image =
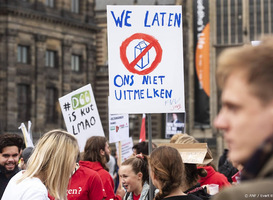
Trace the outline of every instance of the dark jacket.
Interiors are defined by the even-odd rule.
[[[204,200],[209,200],[211,197],[211,195],[207,193],[207,188],[205,187],[200,186],[200,183],[198,183],[198,184],[194,186],[186,191],[184,191],[184,193],[189,194],[191,194],[200,198]]]
[[[17,165],[15,169],[8,179],[5,174],[4,172],[3,174],[3,170],[0,169],[0,199],[1,199],[5,189],[8,183],[12,177],[20,171],[20,169]]]
[[[227,178],[230,183],[232,183],[233,182],[232,177],[234,175],[238,172],[238,169],[233,166],[231,162],[227,159],[228,149],[225,149],[223,154],[219,159],[218,168],[218,172],[224,174]]]
[[[265,200],[266,199],[273,199],[273,194],[272,190],[273,186],[273,136],[264,142],[257,151],[256,151],[248,162],[244,165],[244,169],[242,170],[241,183],[235,186],[227,188],[223,190],[214,197],[213,200],[219,200],[226,199],[224,200],[245,199],[249,198]]]

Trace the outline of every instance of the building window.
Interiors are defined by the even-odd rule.
[[[47,67],[51,67],[53,68],[57,66],[57,58],[56,53],[57,52],[48,50],[46,51],[45,66]]]
[[[29,48],[28,46],[24,46],[18,45],[17,50],[17,62],[20,63],[28,64],[29,63],[28,59],[29,57],[28,53],[29,55]]]
[[[260,36],[266,34],[273,34],[273,19],[272,21],[273,13],[273,5],[272,1],[266,0],[261,1],[255,0],[249,0],[247,4],[243,4],[243,0],[230,0],[226,1],[218,0],[216,2],[216,21],[217,43],[219,45],[224,45],[243,44],[243,35],[247,36],[250,41],[260,39]]]
[[[72,71],[74,71],[79,72],[80,70],[80,56],[76,55],[72,55],[71,60],[71,67]]]
[[[250,0],[249,3],[249,13],[248,11],[249,17],[249,27],[250,41],[259,39],[260,36],[264,34],[272,34],[273,32],[273,19],[272,21],[273,13],[273,5],[272,1],[267,0],[259,1]]]
[[[79,13],[79,0],[71,0],[71,12],[75,13]]]
[[[21,84],[19,84],[17,90],[17,95],[18,109],[17,113],[18,113],[17,117],[18,121],[22,121],[21,122],[30,120],[30,95],[31,97],[30,92],[29,85]]]
[[[57,90],[54,88],[47,88],[46,91],[46,122],[51,123],[56,123],[58,118],[57,106],[58,98]]]
[[[216,3],[216,12],[217,18],[216,16],[217,24],[216,28],[217,34],[217,44],[235,44],[242,43],[243,41],[243,22],[243,13],[242,0],[235,0],[225,1],[217,0]]]
[[[54,0],[46,0],[46,6],[53,8],[54,6]]]

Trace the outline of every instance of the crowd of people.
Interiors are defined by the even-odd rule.
[[[55,129],[44,134],[33,148],[27,148],[23,150],[24,144],[22,137],[16,134],[0,134],[0,196],[2,200],[46,200],[50,199],[61,200],[100,200],[104,199],[111,200],[152,200],[175,200],[186,199],[190,200],[211,199],[223,199],[227,200],[242,199],[255,195],[255,199],[272,199],[273,173],[273,38],[267,38],[257,46],[247,46],[232,48],[223,52],[218,59],[217,79],[219,86],[222,90],[222,107],[214,122],[214,126],[223,132],[229,150],[224,150],[217,169],[213,163],[190,163],[184,162],[178,149],[173,146],[153,144],[152,151],[149,156],[147,142],[138,143],[133,146],[134,155],[117,166],[110,161],[111,153],[106,137],[98,136],[92,136],[86,141],[84,152],[80,152],[77,140],[73,135],[63,130]],[[187,134],[176,134],[171,138],[170,143],[179,144],[197,144],[198,140]],[[216,194],[212,193],[210,184],[218,185],[220,191]],[[108,166],[117,170],[111,169],[110,175]],[[119,180],[114,182],[113,178]]]

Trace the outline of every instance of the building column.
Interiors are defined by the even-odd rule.
[[[5,101],[6,99],[6,124],[5,129],[8,130],[6,129],[13,131],[18,131],[17,116],[17,95],[16,74],[17,52],[17,45],[16,40],[18,33],[18,31],[14,29],[6,29],[6,56],[7,54],[6,60],[7,58],[6,65],[6,84],[7,82],[6,93],[7,95]]]
[[[7,75],[6,70],[6,62],[5,58],[7,57],[6,55],[6,51],[4,50],[6,46],[4,34],[0,34],[0,133],[3,133],[6,128],[6,107],[6,98],[5,94],[6,88],[6,79]]]
[[[46,35],[36,34],[35,37],[35,66],[36,74],[35,87],[36,85],[35,92],[35,113],[34,120],[36,121],[33,121],[34,127],[32,127],[36,130],[40,127],[45,127],[46,119],[46,114],[45,116],[46,110],[46,91],[45,72],[44,74],[45,66],[45,59],[46,45],[45,40],[46,42]]]
[[[90,82],[93,87],[95,86],[96,70],[96,59],[95,61],[96,50],[94,46],[90,44],[88,45],[87,46],[87,57],[86,74],[87,75],[86,79],[89,84]]]
[[[69,93],[70,91],[71,93],[71,53],[72,41],[68,39],[64,39],[63,41],[62,48],[62,60],[63,58],[62,67],[62,94],[60,94],[60,96],[64,96],[64,95]]]

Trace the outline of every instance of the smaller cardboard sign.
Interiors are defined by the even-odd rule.
[[[166,113],[166,125],[165,138],[170,138],[174,135],[178,133],[185,133],[186,115],[186,113]]]
[[[127,114],[119,114],[111,115],[110,113],[109,120],[109,143],[113,143],[125,140],[129,138],[129,115]]]
[[[119,143],[121,146],[121,163],[125,161],[126,159],[130,158],[130,157],[133,153],[132,146],[133,148],[133,142],[132,137],[130,137],[126,140],[124,140],[120,142],[116,143],[116,148],[118,151],[119,147]],[[116,154],[119,155],[119,153]]]
[[[179,144],[169,143],[167,144],[161,144],[158,146],[170,146],[177,149],[181,155],[183,162],[183,163],[192,164],[203,164],[205,165],[210,163],[213,159],[211,154],[209,150],[208,152],[208,148],[207,143],[203,143],[185,144]]]

